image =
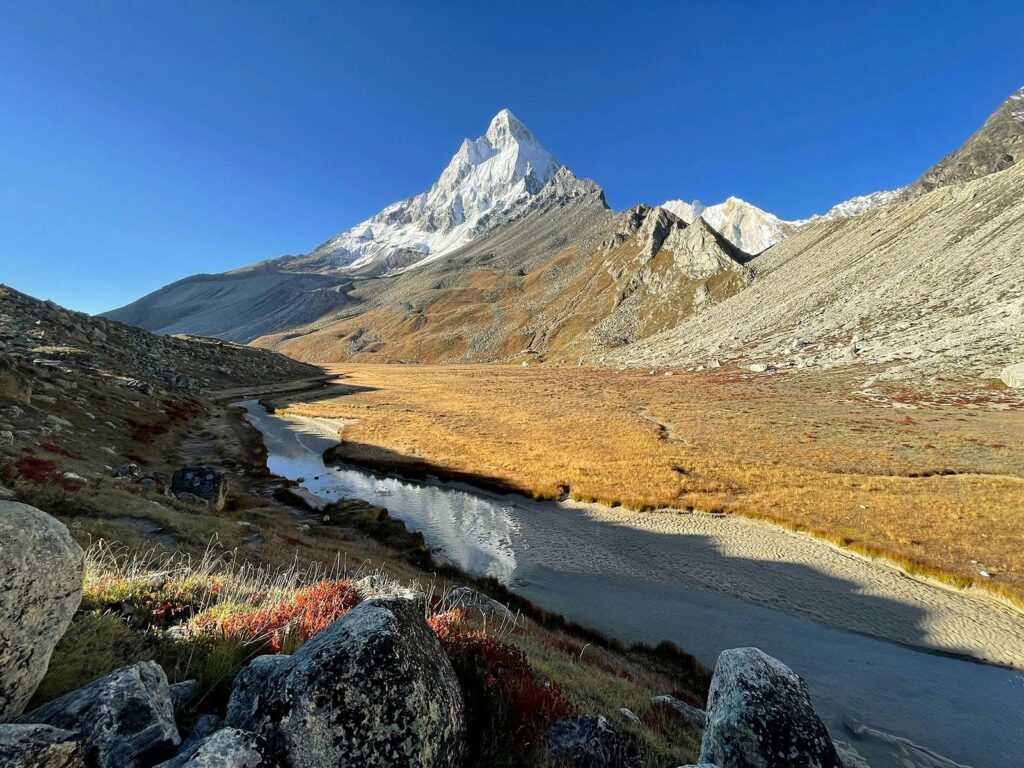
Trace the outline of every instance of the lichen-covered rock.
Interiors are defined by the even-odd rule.
[[[87,750],[74,733],[46,725],[11,724],[0,724],[0,766],[7,768],[86,768]]]
[[[96,750],[96,765],[102,768],[144,768],[174,752],[180,742],[167,680],[162,668],[153,661],[145,661],[116,671],[22,716],[18,722],[41,723],[78,733],[84,742]]]
[[[651,698],[651,703],[671,708],[681,718],[697,730],[703,731],[706,726],[706,712],[674,697],[670,695],[659,695]]]
[[[186,754],[182,751],[178,756],[156,767],[160,768],[272,768],[276,764],[266,756],[267,745],[265,739],[253,733],[239,729],[229,727],[217,731],[205,738]]]
[[[204,714],[197,718],[187,737],[182,743],[175,758],[170,761],[187,758],[195,752],[206,738],[225,727],[224,720],[216,715]]]
[[[227,481],[223,473],[206,467],[198,466],[182,467],[175,471],[172,477],[169,492],[177,497],[186,497],[190,495],[200,499],[214,509],[218,510],[222,509],[226,501],[227,487]]]
[[[63,524],[36,508],[13,501],[0,501],[0,652],[0,722],[6,722],[20,715],[46,672],[53,649],[67,628],[81,600],[84,555]]]
[[[812,708],[806,685],[800,677],[781,662],[756,648],[739,648],[722,651],[716,664],[708,698],[707,725],[702,742],[700,761],[728,768],[843,768],[840,759],[824,726]]]
[[[261,695],[270,678],[290,657],[286,655],[263,655],[252,660],[236,675],[227,707],[225,718],[226,724],[237,729],[252,730],[255,726],[255,719]]]
[[[458,680],[436,636],[425,624],[422,602],[414,599],[387,597],[364,601],[299,649],[270,679],[257,707],[256,730],[270,741],[273,757],[291,768],[316,768],[327,765],[347,765],[364,767],[415,766],[419,768],[454,768],[461,765],[464,747],[465,720],[463,700]]]
[[[572,719],[564,718],[555,722],[547,731],[547,752],[553,760],[566,762],[576,768],[640,768],[641,759],[638,747],[633,740],[616,732],[603,716],[582,716]]]

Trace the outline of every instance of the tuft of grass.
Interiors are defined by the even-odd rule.
[[[195,649],[179,645],[157,634],[136,631],[118,615],[104,611],[84,611],[77,616],[55,649],[46,674],[36,691],[29,705],[31,709],[78,688],[119,668],[146,660],[155,660],[159,662],[172,682],[186,678],[198,661]]]

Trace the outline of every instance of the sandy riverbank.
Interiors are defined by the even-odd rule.
[[[775,525],[737,516],[667,510],[648,513],[630,512],[596,505],[566,503],[601,524],[596,530],[608,530],[612,540],[616,528],[624,527],[674,537],[673,563],[663,562],[661,548],[649,553],[649,568],[684,569],[687,579],[706,588],[813,619],[828,626],[936,650],[967,655],[990,662],[1024,669],[1024,612],[978,590],[958,590],[912,578],[883,560],[870,560],[807,535],[792,532]]]

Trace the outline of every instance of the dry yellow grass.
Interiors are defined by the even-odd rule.
[[[767,376],[729,369],[665,376],[645,372],[545,367],[341,365],[335,368],[350,383],[368,388],[350,395],[290,406],[291,412],[359,420],[347,428],[339,456],[357,463],[475,478],[541,497],[555,497],[567,490],[575,498],[636,507],[690,507],[762,517],[817,534],[868,554],[884,554],[914,571],[961,584],[978,583],[1019,600],[1024,593],[1024,410],[1014,394],[990,388],[971,395],[935,396],[927,402],[916,392],[891,390],[878,399],[858,393],[865,371],[799,372]],[[982,568],[995,575],[990,581],[978,577]]]

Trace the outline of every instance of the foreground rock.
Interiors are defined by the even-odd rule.
[[[842,764],[824,726],[814,711],[804,681],[781,662],[755,648],[740,648],[723,651],[716,664],[708,698],[707,725],[702,742],[700,761],[727,768],[842,768]]]
[[[194,497],[216,510],[222,510],[226,501],[227,489],[227,482],[223,473],[206,467],[198,466],[180,468],[174,472],[170,486],[170,493],[176,497],[183,498]]]
[[[147,661],[123,668],[53,701],[23,716],[19,722],[34,724],[41,723],[77,733],[96,753],[96,765],[100,768],[145,768],[173,753],[181,741],[175,722],[172,702],[166,676],[158,663]]]
[[[273,759],[292,768],[316,768],[327,765],[378,766],[418,766],[422,768],[447,768],[461,765],[465,728],[464,706],[458,680],[434,633],[425,624],[422,603],[408,598],[385,597],[366,600],[299,649],[297,653],[273,672],[258,700],[253,729],[268,739]]]
[[[162,764],[158,768],[272,768],[276,765],[265,756],[267,747],[264,739],[251,732],[229,727],[219,730],[201,741],[193,748]]]
[[[259,710],[260,697],[267,688],[267,684],[274,673],[281,669],[283,664],[289,661],[289,655],[262,655],[254,659],[236,676],[228,703],[225,718],[226,724],[235,728],[250,730],[255,727],[255,719]]]
[[[582,716],[574,719],[565,718],[554,723],[547,732],[547,750],[550,757],[578,768],[639,768],[641,760],[638,748],[632,740],[616,732],[603,716]]]
[[[84,555],[63,524],[36,508],[12,501],[0,501],[0,645],[0,722],[10,721],[21,713],[46,672],[53,649],[66,630],[81,600]]]
[[[3,724],[0,728],[0,766],[7,768],[86,768],[87,750],[74,734],[64,730],[45,725]]]

